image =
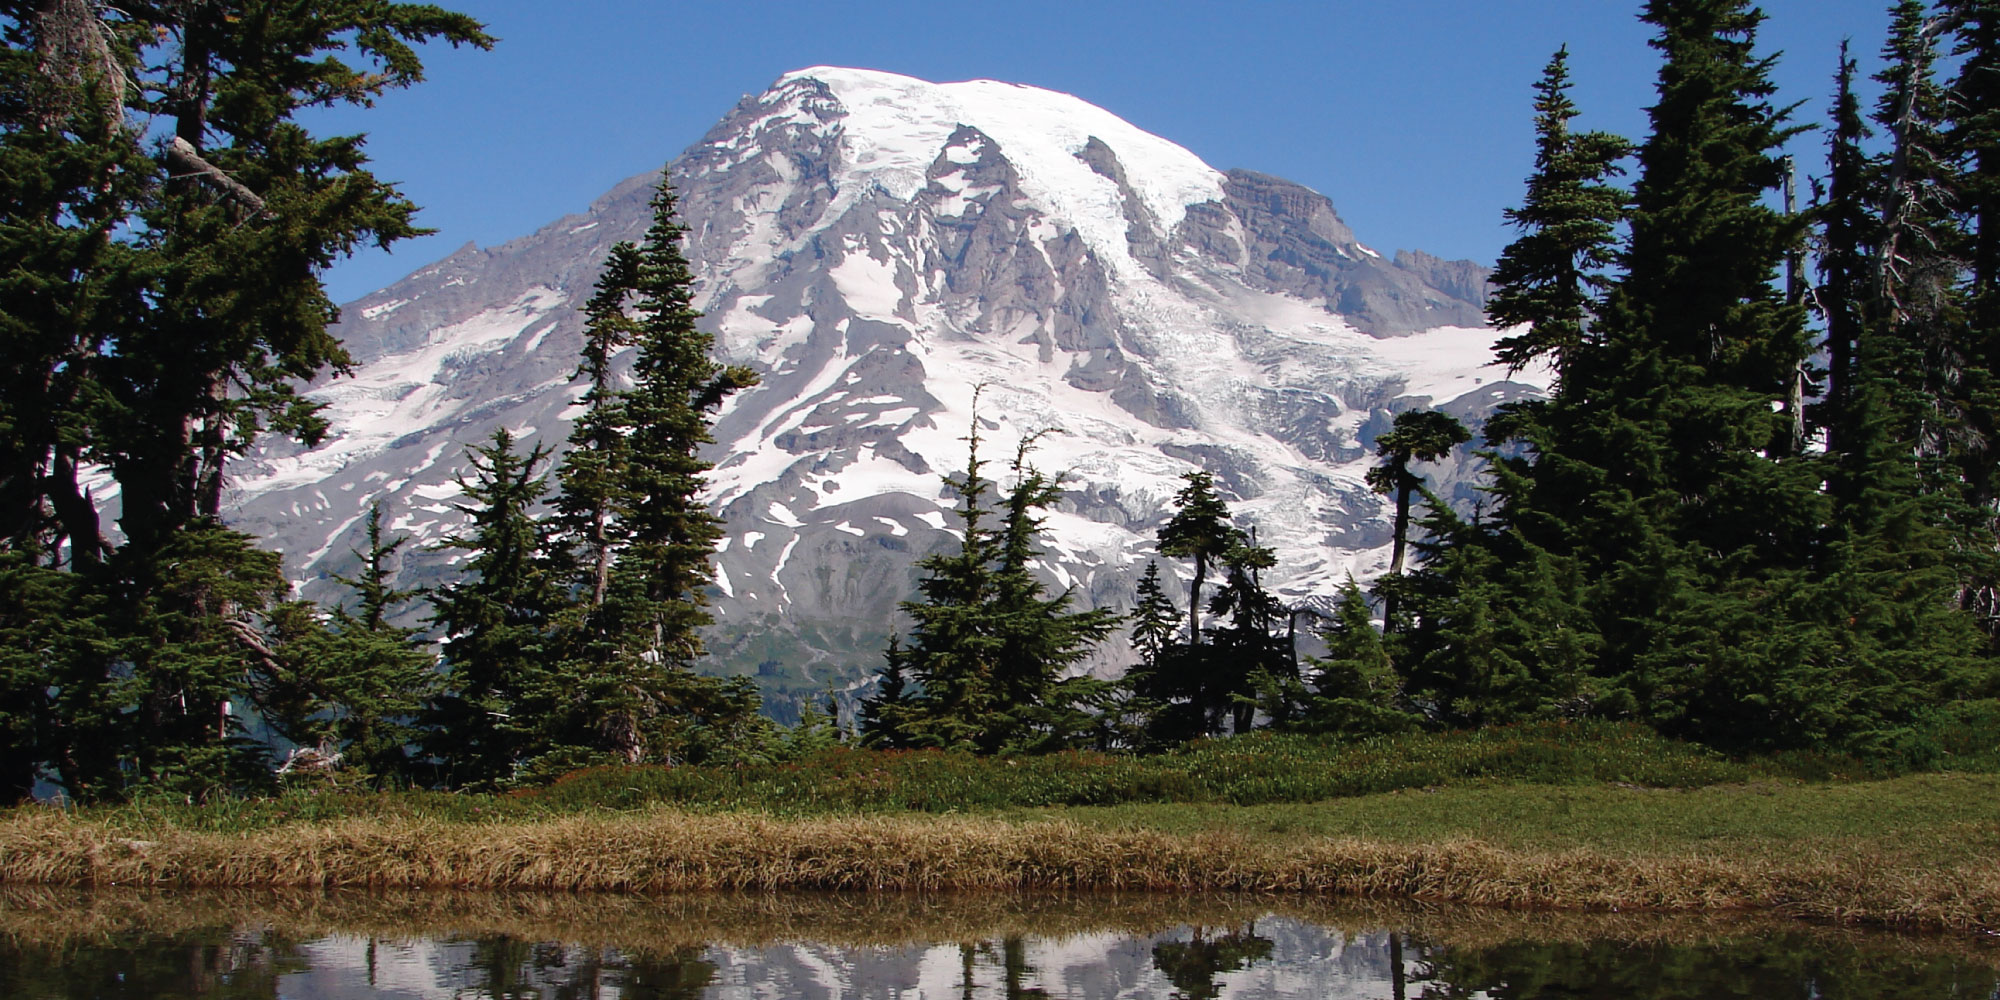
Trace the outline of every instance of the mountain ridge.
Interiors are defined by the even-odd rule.
[[[1484,269],[1410,250],[1386,258],[1358,241],[1323,195],[1267,174],[1214,170],[1183,149],[1066,94],[989,81],[937,85],[891,74],[820,67],[787,74],[763,94],[747,96],[671,165],[700,298],[723,360],[756,366],[765,384],[734,398],[716,417],[712,497],[729,530],[719,555],[713,647],[723,672],[758,674],[776,694],[851,686],[866,676],[923,553],[948,544],[951,505],[938,474],[963,468],[971,386],[991,385],[980,417],[998,453],[1026,434],[1047,431],[1036,460],[1074,476],[1050,522],[1045,573],[1087,603],[1122,606],[1183,470],[1205,466],[1280,554],[1277,589],[1297,600],[1380,570],[1388,536],[1381,503],[1360,481],[1372,439],[1396,410],[1433,404],[1472,420],[1542,384],[1484,368],[1495,332],[1483,328]],[[340,331],[356,361],[354,375],[314,385],[336,428],[319,450],[272,442],[240,463],[230,498],[231,521],[287,552],[287,570],[308,596],[332,595],[370,497],[387,499],[392,527],[429,543],[450,531],[464,449],[503,423],[525,438],[560,443],[573,399],[581,305],[610,244],[642,235],[657,171],[621,182],[587,208],[488,250],[469,245],[344,308]],[[406,560],[406,584],[448,575],[451,553],[416,551]],[[1446,489],[1464,491],[1463,455],[1434,470]]]

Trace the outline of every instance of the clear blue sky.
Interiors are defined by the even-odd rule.
[[[1531,160],[1530,88],[1554,48],[1569,44],[1582,125],[1642,137],[1657,64],[1634,0],[1275,0],[1118,2],[1019,0],[889,2],[724,0],[433,0],[482,19],[501,41],[491,52],[432,50],[425,84],[386,96],[375,109],[328,113],[314,124],[324,131],[367,131],[376,170],[424,207],[420,220],[439,234],[341,263],[327,277],[336,302],[357,298],[470,241],[494,246],[586,205],[619,180],[656,167],[694,142],[737,101],[792,69],[822,64],[882,69],[940,82],[989,77],[1072,93],[1188,148],[1218,168],[1245,167],[1289,178],[1327,194],[1363,241],[1385,252],[1404,247],[1490,262],[1511,237],[1499,213],[1516,202]],[[1867,72],[1881,43],[1887,0],[1768,0],[1761,45],[1784,54],[1776,73],[1784,101],[1805,101],[1800,117],[1817,121],[1827,103],[1839,40],[1850,35]],[[1806,170],[1816,170],[1823,139],[1809,135],[1795,144]]]

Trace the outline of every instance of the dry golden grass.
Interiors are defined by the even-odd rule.
[[[475,825],[404,819],[345,820],[230,834],[163,828],[135,839],[132,833],[54,810],[22,809],[0,817],[0,882],[81,885],[583,891],[648,893],[801,890],[1043,890],[1253,892],[1470,903],[1502,907],[1702,911],[1759,909],[1830,922],[1959,931],[2000,928],[2000,858],[1940,869],[1869,851],[1809,851],[1765,858],[1721,857],[1672,846],[1653,856],[1572,848],[1505,847],[1470,838],[1404,843],[1346,837],[1252,838],[1225,831],[1180,833],[1092,828],[1061,820],[1021,823],[970,817],[864,816],[778,819],[758,814],[698,815],[672,810]]]

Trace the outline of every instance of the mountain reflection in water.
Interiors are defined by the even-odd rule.
[[[1742,918],[1537,914],[1325,903],[1278,898],[777,896],[631,897],[72,892],[0,888],[0,996],[45,998],[568,998],[1127,997],[1580,998],[1763,998],[2000,997],[2000,951],[1980,941],[1848,931]]]

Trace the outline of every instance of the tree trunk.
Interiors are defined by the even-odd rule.
[[[1399,934],[1391,932],[1389,936],[1390,960],[1390,970],[1392,982],[1392,1000],[1406,1000],[1406,987],[1403,951]]]
[[[1402,576],[1406,550],[1406,542],[1409,514],[1409,498],[1414,478],[1403,469],[1399,468],[1396,511],[1393,525],[1392,556],[1389,575],[1396,578]],[[1393,586],[1384,600],[1384,635],[1394,632],[1397,607],[1397,593]]]
[[[605,508],[600,504],[593,512],[593,520],[591,532],[591,542],[594,552],[593,584],[591,608],[595,609],[603,605],[608,589],[608,582],[611,563],[611,553],[606,539],[608,518]]]
[[[1200,594],[1205,580],[1207,559],[1205,554],[1197,552],[1194,557],[1195,563],[1195,573],[1190,585],[1189,620],[1189,632],[1188,645],[1193,646],[1201,645],[1199,623]]]
[[[77,482],[77,461],[68,448],[59,446],[55,452],[49,494],[62,530],[70,541],[70,562],[73,567],[94,565],[101,561],[106,547],[101,532],[101,522],[94,502],[87,491],[79,489]]]
[[[1786,456],[1795,456],[1803,454],[1806,442],[1806,429],[1804,409],[1804,392],[1807,379],[1806,359],[1802,358],[1795,364],[1791,374],[1786,405],[1791,424]],[[1786,304],[1797,306],[1803,298],[1801,275],[1803,265],[1801,248],[1795,247],[1787,252],[1785,259]],[[1783,210],[1788,218],[1796,215],[1795,165],[1792,157],[1787,156],[1782,159],[1784,170],[1783,187]]]

